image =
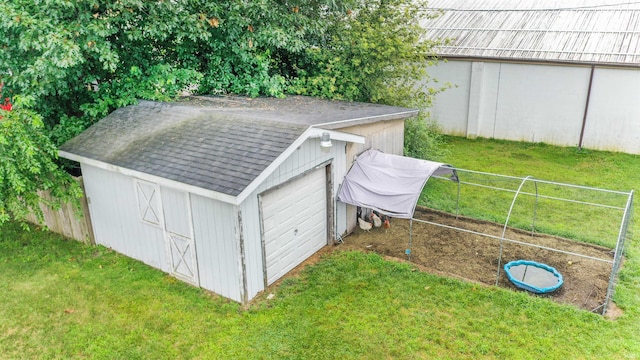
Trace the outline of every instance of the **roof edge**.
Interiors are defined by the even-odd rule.
[[[107,163],[97,160],[61,150],[58,153],[60,157],[75,161],[102,169],[114,172],[159,184],[205,197],[234,205],[239,205],[238,197],[206,189],[200,187],[161,177],[130,169]]]
[[[358,125],[364,123],[368,123],[374,121],[384,121],[397,120],[409,118],[415,116],[419,113],[419,109],[407,109],[409,110],[390,114],[379,115],[357,118],[353,119],[341,120],[330,122],[313,125],[317,128],[322,127],[328,129],[338,129],[351,126]]]
[[[520,64],[543,65],[568,66],[590,67],[611,68],[636,69],[640,68],[640,63],[603,62],[593,61],[560,60],[553,60],[530,58],[501,57],[499,56],[484,56],[445,54],[437,54],[439,60],[463,61],[490,62],[504,62]]]
[[[364,144],[366,139],[362,136],[356,135],[314,127],[310,127],[301,135],[266,168],[237,196],[237,203],[240,204],[268,178],[294,151],[306,141],[311,138],[317,138],[321,137],[323,132],[329,132],[331,139],[348,142]]]

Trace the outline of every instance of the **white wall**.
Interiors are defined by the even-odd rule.
[[[640,154],[640,70],[603,69],[595,70],[594,76],[591,97],[583,142],[584,146],[588,148],[609,150]]]
[[[200,286],[236,301],[242,302],[242,295],[243,283],[241,275],[240,251],[238,236],[239,232],[237,216],[238,210],[234,205],[192,194],[190,195],[192,211],[194,235],[199,272]]]
[[[247,300],[251,299],[264,289],[264,271],[262,241],[260,230],[260,217],[258,199],[259,194],[290,179],[316,167],[326,161],[332,160],[333,178],[333,187],[332,192],[334,201],[339,184],[346,174],[345,155],[345,143],[340,141],[334,141],[330,153],[321,153],[320,139],[313,138],[307,140],[256,189],[239,207],[242,214],[242,223],[247,282]],[[346,227],[345,204],[334,202],[335,206],[336,230],[338,234],[344,231]]]
[[[142,261],[149,265],[167,272],[169,271],[169,265],[163,231],[161,225],[155,226],[141,221],[137,204],[135,187],[133,178],[117,173],[96,168],[85,164],[81,164],[85,187],[96,243],[113,249],[118,252]]]
[[[551,143],[560,145],[577,146],[579,141],[579,137],[587,94],[590,69],[581,67],[511,64],[506,63],[500,64],[495,119],[493,125],[489,120],[480,135],[501,139]]]
[[[237,237],[237,208],[229,204],[195,195],[190,195],[191,211],[193,219],[189,220],[184,213],[174,217],[174,211],[184,211],[185,199],[174,191],[159,186],[157,196],[162,196],[162,216],[168,229],[185,236],[194,236],[200,286],[236,301],[242,301],[242,280],[240,276],[240,253]],[[97,244],[103,245],[166,272],[170,272],[170,262],[162,222],[157,226],[141,221],[136,198],[135,181],[132,177],[82,164],[82,170]],[[193,235],[191,232],[191,222],[193,226]]]
[[[428,71],[432,79],[438,80],[435,82],[431,82],[430,86],[438,88],[445,86],[451,86],[446,90],[438,94],[436,98],[431,112],[431,116],[440,126],[445,133],[453,135],[467,136],[467,124],[469,109],[471,73],[472,68],[471,62],[461,61],[450,61],[448,62],[442,62],[435,66],[429,67]]]
[[[477,136],[520,141],[543,142],[563,146],[579,146],[591,68],[587,66],[578,66],[450,60],[428,69],[431,76],[439,80],[439,84],[449,82],[456,86],[437,95],[432,112],[433,118],[440,126],[444,133],[472,137]],[[640,153],[640,108],[636,104],[640,98],[640,69],[615,68],[611,69],[596,67],[583,142],[584,147],[595,149],[623,151],[633,153]]]

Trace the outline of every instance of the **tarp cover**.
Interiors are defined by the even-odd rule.
[[[386,154],[376,150],[368,150],[357,157],[352,167],[347,174],[339,191],[337,199],[345,203],[365,208],[369,208],[392,217],[410,219],[413,215],[415,207],[421,192],[427,180],[433,175],[449,176],[453,180],[457,180],[457,175],[453,168],[445,164],[396,155]]]

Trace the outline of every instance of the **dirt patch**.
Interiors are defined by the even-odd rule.
[[[498,259],[500,244],[498,239],[413,221],[412,228],[411,262],[415,263],[425,271],[495,286],[498,270]],[[612,264],[529,246],[503,242],[502,265],[510,261],[523,259],[545,263],[557,269],[564,278],[564,285],[553,293],[533,296],[545,297],[561,303],[568,303],[589,311],[596,309],[599,314],[606,295]],[[390,229],[375,228],[367,233],[358,228],[350,235],[345,238],[341,248],[376,252],[383,255],[400,259],[407,259],[406,250],[408,246],[410,221],[401,219],[392,219]],[[507,229],[505,237],[522,242],[589,256],[601,259],[613,260],[613,250],[606,248],[548,235],[528,232],[515,229]],[[457,219],[453,215],[422,208],[418,208],[415,213],[414,218],[500,237],[504,225],[461,217]],[[519,291],[507,278],[501,265],[498,286]]]

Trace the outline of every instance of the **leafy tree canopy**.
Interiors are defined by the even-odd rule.
[[[12,218],[21,220],[26,218],[30,209],[40,222],[44,219],[39,203],[55,207],[62,201],[66,201],[78,198],[82,194],[79,185],[53,161],[57,158],[57,149],[42,130],[43,124],[41,116],[28,108],[30,99],[16,96],[14,106],[10,107],[4,106],[0,109],[0,225]],[[48,190],[53,200],[41,199],[38,190]]]
[[[434,15],[426,10],[426,1],[410,0],[241,0],[219,1],[192,0],[0,0],[3,15],[0,19],[0,83],[4,83],[3,98],[19,95],[32,100],[29,105],[3,115],[5,128],[24,135],[44,150],[33,155],[32,161],[53,161],[55,157],[54,145],[60,145],[115,109],[134,103],[139,99],[171,100],[185,91],[198,94],[232,93],[253,96],[282,96],[289,93],[339,99],[424,107],[430,104],[433,91],[415,82],[426,77],[425,64],[432,60],[433,43],[422,41],[421,19]],[[11,170],[14,177],[35,182],[27,189],[62,188],[67,183],[55,175],[47,182],[24,169]],[[21,197],[25,201],[17,182],[1,188],[0,200]],[[25,149],[11,140],[2,150],[17,157]]]

